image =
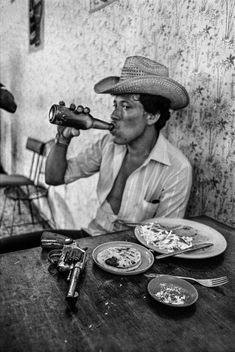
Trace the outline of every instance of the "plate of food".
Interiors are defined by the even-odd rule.
[[[161,275],[151,280],[148,284],[147,289],[152,298],[153,298],[159,302],[169,306],[176,307],[185,307],[189,306],[193,304],[197,301],[198,297],[198,293],[196,289],[193,285],[186,281],[169,275]]]
[[[191,247],[195,244],[201,244],[199,243],[210,242],[214,244],[210,247],[205,248],[177,255],[179,258],[196,259],[210,258],[218,255],[225,251],[227,243],[223,235],[214,229],[204,224],[189,220],[177,218],[153,218],[145,221],[141,224],[135,227],[134,233],[139,242],[148,248],[163,254],[185,249]]]
[[[154,261],[154,257],[152,253],[147,248],[135,243],[124,241],[115,241],[111,242],[107,242],[100,245],[95,248],[92,253],[92,257],[94,261],[99,267],[108,272],[119,275],[134,275],[142,273],[146,271],[153,265]]]

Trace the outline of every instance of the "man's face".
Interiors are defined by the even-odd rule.
[[[143,106],[139,100],[139,95],[135,94],[128,94],[126,95],[119,95],[114,97],[114,110],[111,115],[111,119],[115,126],[111,132],[114,137],[114,142],[118,144],[127,144],[132,142],[138,139],[143,133],[147,125],[146,120],[146,113],[144,110]]]

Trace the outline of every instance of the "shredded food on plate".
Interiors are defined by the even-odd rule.
[[[180,250],[188,248],[192,246],[193,242],[193,236],[178,235],[174,233],[174,229],[171,229],[157,223],[147,223],[149,224],[140,225],[139,227],[140,233],[147,245],[152,245],[156,247],[161,250],[166,250],[164,251],[172,252],[176,250]],[[184,234],[187,227],[182,227],[184,230]],[[189,229],[192,227],[188,227]]]

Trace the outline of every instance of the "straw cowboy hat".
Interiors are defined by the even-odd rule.
[[[134,94],[138,93],[156,95],[160,95],[167,98],[171,101],[170,108],[174,110],[180,109],[186,107],[189,102],[189,97],[185,88],[177,82],[169,77],[169,72],[167,67],[157,62],[141,56],[132,56],[127,58],[122,69],[120,77],[112,76],[105,78],[98,82],[94,87],[95,92],[99,94],[112,94],[116,95],[127,94]]]

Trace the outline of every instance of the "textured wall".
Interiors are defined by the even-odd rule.
[[[13,116],[1,111],[1,161],[8,172],[27,172],[29,153],[25,151],[25,142],[28,135],[45,141],[54,137],[56,128],[48,123],[48,111],[51,105],[62,99],[68,104],[72,102],[89,106],[94,116],[108,120],[113,102],[110,97],[96,95],[93,91],[93,85],[100,79],[110,74],[118,74],[127,55],[145,55],[169,66],[171,76],[186,86],[191,98],[191,105],[182,112],[174,113],[165,131],[170,140],[185,152],[194,166],[194,183],[189,208],[189,215],[204,213],[229,224],[235,224],[235,171],[234,132],[235,125],[234,20],[234,0],[192,0],[185,1],[164,0],[119,0],[99,11],[89,14],[89,0],[54,0],[46,1],[44,24],[44,41],[42,49],[34,52],[29,52],[28,43],[28,10],[27,1],[15,0],[14,2],[6,1],[1,6],[0,20],[2,25],[0,30],[2,51],[0,57],[1,80],[14,94],[18,104],[18,111]],[[84,180],[80,180],[68,186],[53,187],[50,192],[55,209],[57,222],[60,227],[78,227],[86,225],[95,212],[97,202],[95,192],[97,176]],[[99,131],[82,132],[81,138],[73,141],[70,150],[71,155],[91,141],[95,137],[99,137]]]

